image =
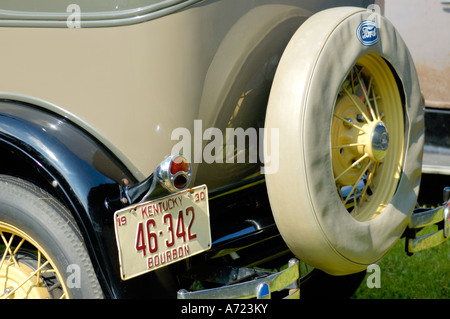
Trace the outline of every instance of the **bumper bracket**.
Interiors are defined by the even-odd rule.
[[[300,299],[300,293],[299,282],[300,274],[299,261],[294,258],[289,261],[289,267],[277,273],[267,272],[267,275],[261,277],[250,281],[229,285],[222,286],[222,287],[189,292],[183,289],[178,292],[177,299],[249,299],[253,298],[260,299],[270,299],[273,292],[287,290],[287,295],[283,299]]]
[[[450,207],[450,188],[444,188],[444,201],[446,202],[444,205],[434,209],[429,209],[422,211],[415,211],[411,217],[406,234],[406,252],[409,256],[416,252],[417,252],[437,246],[445,242],[450,236],[450,213],[449,215]],[[419,231],[424,228],[433,225],[437,225],[437,231],[420,236],[417,236]]]

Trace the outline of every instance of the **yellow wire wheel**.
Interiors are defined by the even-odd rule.
[[[332,165],[337,189],[342,201],[353,217],[361,221],[375,218],[390,202],[396,190],[401,174],[404,150],[404,120],[403,107],[396,81],[388,65],[379,55],[369,54],[359,59],[351,69],[340,89],[334,110],[331,131]]]
[[[4,248],[3,252],[0,256],[0,299],[64,299],[68,297],[66,284],[58,269],[54,266],[54,262],[49,258],[47,254],[34,239],[16,227],[0,221],[0,232],[1,242]]]
[[[272,134],[265,134],[265,144],[269,153],[278,155],[280,168],[272,174],[266,174],[267,191],[275,221],[282,237],[292,252],[306,263],[331,275],[345,275],[364,271],[366,267],[382,258],[404,232],[416,203],[420,182],[424,137],[424,123],[420,89],[413,61],[405,44],[395,27],[384,17],[362,8],[338,7],[316,13],[304,22],[291,39],[282,56],[275,75],[266,112],[265,129],[279,131],[278,139],[272,140]]]

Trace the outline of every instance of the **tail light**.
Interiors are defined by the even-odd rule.
[[[175,192],[186,189],[189,185],[191,178],[191,166],[184,156],[180,155],[172,155],[165,159],[157,168],[155,172],[156,173],[156,177],[160,184],[170,192]]]

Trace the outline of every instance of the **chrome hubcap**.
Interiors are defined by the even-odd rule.
[[[383,122],[378,122],[372,131],[372,139],[371,144],[373,156],[373,160],[380,162],[386,155],[389,145],[389,137],[387,129]]]

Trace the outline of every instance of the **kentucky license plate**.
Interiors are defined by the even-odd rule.
[[[211,248],[211,238],[209,217],[208,194],[206,184],[152,201],[131,206],[114,213],[116,239],[118,248],[122,280],[126,280],[171,264],[205,251]]]

